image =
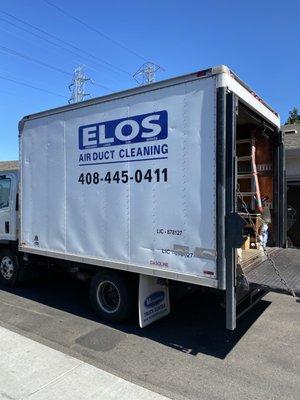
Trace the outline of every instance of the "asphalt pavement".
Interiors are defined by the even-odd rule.
[[[31,345],[40,344],[87,365],[109,374],[111,380],[113,376],[135,385],[132,389],[143,388],[153,393],[153,400],[157,394],[175,400],[191,399],[212,400],[238,399],[281,400],[298,399],[300,391],[300,356],[299,347],[300,331],[299,304],[289,296],[269,293],[258,305],[239,320],[237,331],[229,332],[224,329],[224,312],[217,297],[195,293],[187,297],[174,307],[170,315],[148,327],[140,329],[135,319],[121,325],[106,324],[98,321],[89,304],[87,284],[58,276],[52,279],[48,277],[36,282],[27,282],[18,288],[8,289],[0,286],[0,326],[8,331],[30,340]],[[126,399],[139,400],[140,395],[126,396]],[[26,361],[26,353],[19,355]],[[0,349],[0,360],[4,350]],[[5,373],[2,368],[2,380]],[[82,385],[78,379],[78,386]]]

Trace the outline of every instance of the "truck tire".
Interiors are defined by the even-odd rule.
[[[122,322],[131,317],[134,311],[135,298],[134,294],[135,292],[125,278],[117,272],[104,270],[97,273],[92,279],[90,286],[90,300],[93,307],[96,312],[101,319],[111,322]]]
[[[19,264],[17,256],[10,250],[4,250],[0,252],[0,282],[7,286],[13,286],[17,285],[19,276]]]

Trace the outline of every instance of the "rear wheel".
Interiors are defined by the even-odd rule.
[[[8,286],[14,286],[18,283],[19,271],[19,265],[17,256],[11,251],[9,250],[4,250],[0,252],[0,282]]]
[[[94,309],[101,319],[113,322],[121,322],[129,318],[133,314],[135,299],[134,293],[128,281],[122,275],[112,271],[100,271],[92,279],[90,287],[90,299]]]

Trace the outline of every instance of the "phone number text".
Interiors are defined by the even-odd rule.
[[[103,174],[99,172],[95,172],[91,173],[89,172],[85,173],[81,173],[78,179],[78,183],[90,185],[92,184],[96,185],[102,183],[109,183],[107,184],[116,183],[127,183],[131,181],[138,183],[145,182],[168,182],[168,172],[167,167],[163,169],[154,169],[156,170],[148,169],[145,171],[138,169],[132,172],[132,173],[127,170],[117,171],[113,172],[109,171]]]

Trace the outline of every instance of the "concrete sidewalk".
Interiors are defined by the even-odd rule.
[[[36,400],[81,400],[85,399],[118,400],[122,399],[131,400],[168,400],[167,398],[90,365],[86,363],[1,327],[0,328],[0,399],[6,400],[10,399],[17,400],[25,399]]]

